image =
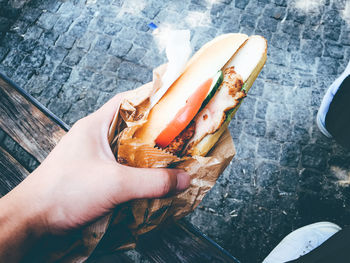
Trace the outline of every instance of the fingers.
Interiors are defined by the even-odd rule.
[[[170,193],[174,193],[182,191],[188,188],[190,181],[190,177],[185,171],[178,169],[144,168],[135,168],[124,166],[122,166],[126,174],[125,179],[126,180],[123,184],[123,188],[127,191],[129,200],[133,199],[148,198],[155,198],[164,196]]]

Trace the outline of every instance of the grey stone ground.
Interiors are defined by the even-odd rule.
[[[95,110],[114,94],[134,88],[151,80],[153,68],[165,62],[165,55],[159,49],[147,24],[151,22],[176,29],[191,28],[193,45],[196,49],[208,40],[220,34],[228,32],[239,32],[264,35],[269,44],[268,59],[266,65],[230,126],[238,154],[197,210],[186,218],[243,262],[260,262],[281,238],[294,229],[309,223],[326,220],[337,223],[341,226],[349,225],[350,219],[349,195],[350,191],[350,153],[319,133],[314,120],[321,100],[328,86],[345,67],[350,57],[350,3],[343,0],[212,0],[154,1],[92,0],[72,1],[36,0],[30,1],[21,9],[8,8],[8,1],[0,0],[0,70],[29,92],[58,116],[69,124]],[[24,159],[24,163],[31,169],[37,164],[15,147],[9,139],[0,134],[1,143]]]

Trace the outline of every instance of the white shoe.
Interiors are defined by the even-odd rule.
[[[314,249],[319,246],[325,241],[341,229],[340,227],[333,223],[327,222],[319,222],[302,227],[292,232],[283,239],[270,253],[264,260],[263,263],[278,263],[287,262],[298,258],[308,253]]]
[[[338,90],[344,79],[349,75],[350,75],[350,60],[349,62],[343,73],[331,84],[326,93],[324,96],[317,114],[317,118],[316,119],[317,125],[320,130],[326,137],[331,138],[332,136],[327,130],[325,126],[325,121],[326,115],[329,109],[329,107],[332,101],[334,96]]]

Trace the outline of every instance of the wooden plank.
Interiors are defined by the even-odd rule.
[[[147,256],[152,262],[163,263],[171,262],[188,263],[196,262],[207,263],[216,262],[239,263],[239,261],[213,241],[204,235],[196,228],[184,220],[181,220],[176,223],[160,229],[155,230],[140,237],[140,238],[137,244],[137,250],[142,254]]]
[[[25,178],[29,173],[24,167],[20,164],[8,153],[0,146],[0,197],[4,196],[5,194],[11,190]]]
[[[33,103],[34,99],[27,94],[23,92],[15,85],[4,76],[0,75],[0,127],[11,137],[16,141],[28,152],[34,156],[41,163],[58,142],[60,139],[66,132],[64,128],[56,123],[53,119],[47,116],[53,116],[53,114],[48,114],[48,110],[41,106],[39,108],[37,102]]]

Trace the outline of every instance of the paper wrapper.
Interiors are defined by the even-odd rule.
[[[109,136],[112,149],[118,161],[122,164],[135,167],[152,168],[181,168],[186,170],[191,176],[191,183],[189,188],[185,191],[179,194],[165,198],[148,200],[136,200],[129,202],[116,210],[111,224],[102,246],[114,249],[122,249],[134,247],[138,236],[147,232],[166,222],[179,219],[193,211],[202,200],[204,196],[213,186],[220,175],[230,162],[235,153],[233,141],[228,130],[224,133],[214,147],[206,157],[196,156],[179,158],[160,149],[145,145],[134,138],[134,133],[147,121],[147,117],[150,109],[150,96],[154,94],[161,85],[161,77],[165,70],[165,66],[161,66],[154,71],[153,82],[147,84],[134,91],[129,92],[126,99],[122,103],[112,123]],[[121,231],[123,234],[121,238]]]

